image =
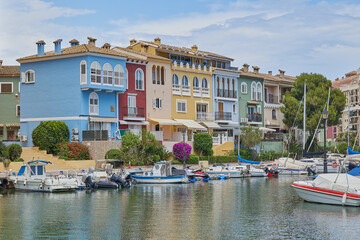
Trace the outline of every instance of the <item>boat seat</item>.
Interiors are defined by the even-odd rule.
[[[24,174],[26,166],[21,166],[21,167],[18,173],[17,172],[17,176],[20,176]]]

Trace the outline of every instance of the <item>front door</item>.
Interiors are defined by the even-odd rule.
[[[219,102],[218,105],[218,118],[219,120],[223,120],[224,118],[224,112],[223,114],[224,109],[223,102]]]

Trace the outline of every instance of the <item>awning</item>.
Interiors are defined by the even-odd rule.
[[[246,103],[251,104],[257,105],[261,103],[259,102],[253,101],[249,101]]]
[[[276,132],[276,130],[274,129],[263,127],[259,127],[259,130],[266,132]]]
[[[119,123],[123,125],[149,125],[149,122],[147,121],[130,121],[120,120]]]
[[[6,124],[6,127],[20,127],[20,124],[18,123],[14,124]]]
[[[205,130],[207,129],[196,122],[192,120],[177,119],[173,119],[176,121],[181,124],[185,126],[189,129],[200,130]]]
[[[222,127],[217,124],[218,123],[208,121],[204,121],[200,123],[202,123],[202,124],[209,128],[215,129],[219,129]]]
[[[117,119],[116,118],[108,117],[90,117],[90,120],[88,121],[93,122],[103,122],[112,123],[116,123],[117,121]]]
[[[160,125],[179,125],[179,123],[174,120],[170,119],[163,119],[153,118],[149,118],[149,121],[155,122],[159,124]]]

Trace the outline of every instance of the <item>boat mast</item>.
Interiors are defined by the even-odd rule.
[[[304,106],[303,121],[303,151],[305,151],[306,136],[305,131],[306,133],[306,126],[305,128],[306,120],[306,80],[305,78],[304,89]]]

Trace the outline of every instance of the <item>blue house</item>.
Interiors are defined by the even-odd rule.
[[[127,55],[111,50],[110,44],[106,43],[101,48],[95,46],[96,39],[88,37],[89,43],[80,45],[76,39],[70,41],[70,47],[61,48],[61,39],[54,42],[54,51],[45,52],[45,41],[37,41],[37,54],[19,59],[21,75],[21,104],[20,135],[24,146],[33,146],[31,135],[33,130],[43,121],[55,120],[65,122],[70,129],[71,141],[107,140],[115,137],[115,133],[118,128],[118,93],[126,91],[126,63]]]

